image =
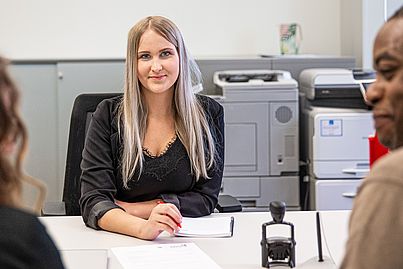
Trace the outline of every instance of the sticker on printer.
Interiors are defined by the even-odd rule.
[[[342,120],[340,119],[328,119],[326,120],[321,120],[320,122],[320,126],[321,136],[325,136],[329,137],[336,136],[342,136]]]

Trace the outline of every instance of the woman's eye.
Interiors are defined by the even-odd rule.
[[[171,52],[167,51],[163,51],[162,53],[161,51],[161,56],[163,57],[167,57],[171,55]]]
[[[144,60],[148,60],[150,57],[150,55],[146,54],[142,54],[138,56],[138,59]]]

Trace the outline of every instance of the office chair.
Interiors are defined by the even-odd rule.
[[[86,134],[87,129],[91,120],[91,116],[100,102],[105,99],[122,95],[122,93],[93,93],[89,94],[82,94],[76,97],[73,106],[70,123],[70,127],[67,152],[64,186],[62,202],[46,202],[42,212],[42,216],[59,216],[63,215],[72,216],[76,216],[81,215],[79,203],[79,199],[81,195],[80,179],[81,175],[81,167],[80,167]],[[229,195],[219,195],[218,204],[216,208],[220,212],[232,212],[243,211],[240,203],[236,198]]]
[[[79,199],[81,195],[80,183],[81,171],[81,167],[80,167],[86,134],[86,131],[89,125],[92,113],[94,112],[97,106],[102,100],[120,95],[122,93],[98,93],[94,94],[82,94],[76,97],[73,106],[70,122],[70,128],[68,142],[66,161],[64,183],[62,202],[46,202],[41,215],[48,216],[56,215],[55,216],[63,215],[74,216],[81,215],[79,204]]]

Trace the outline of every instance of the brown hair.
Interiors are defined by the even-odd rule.
[[[25,126],[21,119],[19,112],[19,92],[15,84],[8,73],[7,67],[9,63],[6,59],[0,57],[0,205],[4,205],[15,206],[19,204],[19,198],[21,191],[21,182],[23,175],[21,166],[26,151],[27,141],[27,134]],[[15,144],[15,150],[11,153],[7,154],[5,147],[11,143]]]

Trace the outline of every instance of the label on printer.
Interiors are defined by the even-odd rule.
[[[334,136],[342,136],[343,134],[342,123],[342,119],[327,119],[325,120],[321,120],[320,123],[320,135],[323,136],[329,137]]]

